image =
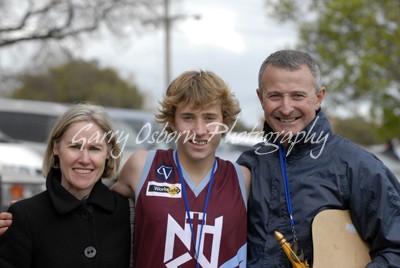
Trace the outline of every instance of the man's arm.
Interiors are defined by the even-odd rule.
[[[400,263],[400,214],[399,210],[400,204],[400,185],[395,176],[385,167],[379,162],[368,162],[366,160],[362,170],[362,177],[352,180],[351,214],[353,222],[363,239],[370,244],[370,254],[372,262],[366,266],[369,268],[388,267],[397,267]]]

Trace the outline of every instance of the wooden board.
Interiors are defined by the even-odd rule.
[[[349,210],[326,210],[317,214],[314,219],[312,225],[313,249],[314,254],[313,261],[313,268],[356,268],[360,267],[365,268],[367,263],[371,261],[369,254],[369,246],[360,238],[351,220]]]

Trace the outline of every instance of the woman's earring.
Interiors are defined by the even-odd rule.
[[[60,162],[59,157],[58,155],[54,155],[53,158],[53,168],[59,168],[60,166]]]

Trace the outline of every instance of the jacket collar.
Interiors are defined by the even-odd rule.
[[[46,185],[49,196],[52,204],[55,210],[60,214],[65,214],[70,212],[82,206],[88,205],[92,205],[104,210],[107,212],[112,212],[116,205],[113,194],[109,188],[101,182],[101,179],[96,182],[88,198],[84,200],[80,200],[75,197],[66,190],[61,184],[61,173],[60,169],[51,168],[47,176]]]
[[[310,150],[317,150],[323,146],[324,146],[324,141],[333,135],[331,127],[327,118],[322,110],[322,109],[317,110],[315,118],[299,133],[298,137],[294,136],[292,139],[292,144],[289,144],[287,150],[291,149],[289,153],[294,155],[299,154],[309,153]],[[263,130],[265,139],[269,139],[273,140],[277,136],[273,136],[274,131],[265,121]],[[273,137],[273,139],[270,138]]]

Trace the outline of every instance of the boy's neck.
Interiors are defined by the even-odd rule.
[[[194,161],[190,159],[185,159],[187,158],[179,156],[181,157],[179,157],[180,164],[188,174],[190,178],[195,185],[197,185],[202,181],[212,168],[214,163],[215,157],[215,155],[212,159],[211,157],[203,160],[198,160]]]

